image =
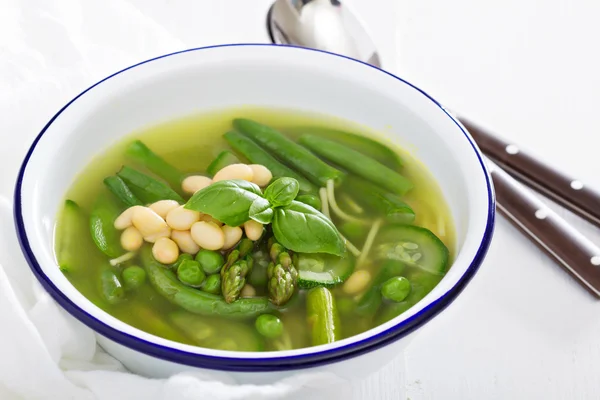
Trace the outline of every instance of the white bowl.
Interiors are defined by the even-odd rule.
[[[70,313],[95,331],[102,347],[135,372],[160,378],[182,370],[197,368],[213,374],[231,374],[242,382],[268,381],[303,370],[332,372],[344,378],[363,376],[397,354],[407,342],[406,336],[421,327],[452,302],[474,275],[486,254],[493,233],[495,204],[492,186],[481,154],[464,128],[433,99],[411,84],[387,72],[349,58],[324,52],[293,47],[253,44],[241,44],[194,49],[158,57],[122,70],[97,83],[73,99],[52,118],[34,141],[22,165],[15,189],[15,221],[22,249],[35,275],[56,301]],[[361,334],[332,344],[288,351],[255,353],[221,351],[196,347],[167,340],[134,328],[104,312],[78,292],[57,267],[53,250],[53,230],[57,213],[65,193],[78,173],[93,157],[135,129],[193,113],[242,105],[274,106],[322,113],[339,117],[388,132],[391,140],[412,149],[437,180],[449,205],[457,230],[456,260],[442,282],[414,307],[391,321]]]

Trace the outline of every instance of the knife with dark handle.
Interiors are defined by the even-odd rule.
[[[586,186],[579,180],[568,176],[557,169],[537,159],[520,148],[516,144],[512,144],[503,140],[485,128],[463,117],[458,117],[459,121],[466,127],[484,154],[493,160],[506,171],[525,183],[596,226],[600,227],[600,193],[591,188]]]
[[[530,237],[534,243],[556,261],[572,276],[590,292],[597,297],[600,297],[600,249],[537,198],[534,194],[492,162],[488,162],[495,189],[498,210],[526,235]]]

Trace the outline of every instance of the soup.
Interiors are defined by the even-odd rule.
[[[95,305],[126,323],[160,337],[201,347],[237,351],[280,351],[330,343],[359,334],[402,314],[429,293],[445,275],[453,258],[454,232],[450,215],[439,188],[420,162],[373,132],[348,122],[322,116],[274,109],[240,108],[192,116],[135,132],[96,158],[79,174],[68,193],[58,219],[55,238],[56,262],[73,285]]]

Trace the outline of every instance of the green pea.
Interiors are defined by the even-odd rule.
[[[213,274],[219,272],[221,268],[224,264],[224,259],[221,253],[217,251],[205,250],[200,250],[196,256],[196,261],[199,262],[202,268],[206,274]]]
[[[176,261],[172,264],[170,266],[172,270],[176,271],[183,261],[188,260],[193,260],[193,256],[189,254],[185,253],[181,253],[183,254],[180,254]]]
[[[209,275],[203,283],[201,287],[201,290],[208,293],[215,294],[217,295],[221,293],[221,279],[220,274],[212,274],[214,275]]]
[[[281,320],[275,316],[270,314],[261,314],[256,320],[255,325],[258,332],[262,335],[268,338],[273,339],[279,337],[283,332],[283,324]]]
[[[411,284],[406,278],[402,277],[394,277],[389,279],[382,284],[381,290],[382,296],[392,301],[396,302],[400,302],[406,299],[409,294],[411,290]]]
[[[122,272],[121,278],[126,289],[137,289],[145,283],[146,277],[146,273],[144,269],[136,265],[134,265],[125,268]]]
[[[177,270],[177,275],[179,280],[186,285],[194,287],[198,287],[202,284],[206,277],[205,273],[201,270],[199,262],[192,260],[184,260],[179,266]]]

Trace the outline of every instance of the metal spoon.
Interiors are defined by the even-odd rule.
[[[527,189],[492,161],[487,159],[491,175],[494,183],[498,208],[509,220],[595,296],[600,297],[600,249],[553,211]],[[276,0],[267,14],[267,27],[272,42],[276,44],[287,44],[323,50],[348,56],[381,68],[381,63],[377,50],[366,29],[355,16],[337,0]],[[459,116],[458,120],[466,126],[477,144],[481,146],[485,154],[493,158],[522,179],[525,174],[523,181],[548,194],[563,205],[589,221],[600,226],[600,195],[589,188],[584,188],[579,181],[568,177],[520,150],[516,145],[504,142],[491,133]]]

